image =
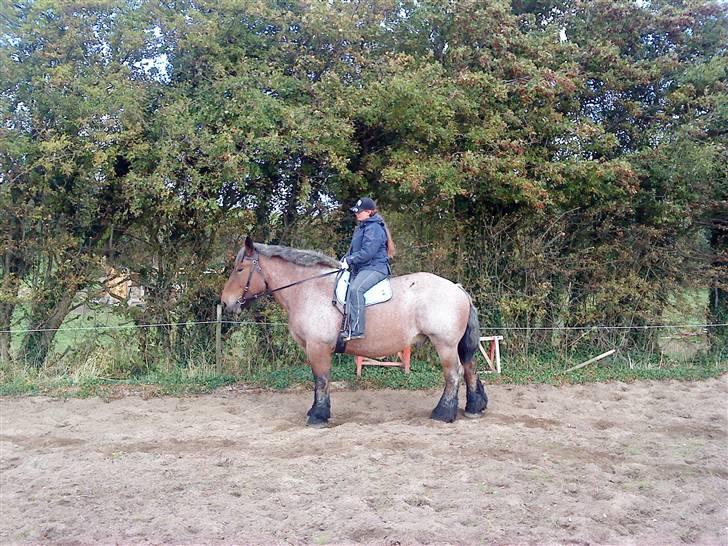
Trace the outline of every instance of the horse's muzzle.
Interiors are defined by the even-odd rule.
[[[242,310],[242,306],[239,300],[227,300],[221,299],[221,303],[225,311],[236,315],[240,314]]]

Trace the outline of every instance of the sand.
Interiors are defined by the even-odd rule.
[[[113,400],[30,397],[0,399],[0,543],[332,544],[337,543],[413,544],[558,543],[601,544],[728,544],[728,377],[699,382],[647,382],[552,386],[486,385],[491,402],[485,416],[475,421],[461,417],[452,425],[427,419],[440,394],[434,391],[333,391],[333,425],[325,429],[306,428],[303,418],[313,398],[311,392],[265,393],[234,385],[203,396],[149,398],[132,395]]]

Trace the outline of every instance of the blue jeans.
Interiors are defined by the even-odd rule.
[[[358,272],[350,284],[347,299],[347,306],[348,328],[350,335],[363,335],[365,332],[365,302],[364,295],[366,291],[387,277],[387,275],[378,271],[372,270],[363,270]]]

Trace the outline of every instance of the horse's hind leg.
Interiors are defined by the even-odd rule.
[[[311,426],[322,426],[326,424],[331,417],[330,387],[331,353],[330,348],[323,346],[318,347],[306,347],[306,352],[312,367],[314,382],[314,398],[313,405],[307,413],[307,424]]]
[[[461,369],[456,346],[451,347],[433,340],[432,340],[440,357],[445,381],[445,387],[440,401],[431,414],[431,419],[447,422],[452,422],[457,418],[458,404],[458,393]]]
[[[487,407],[488,399],[484,387],[477,374],[474,360],[471,360],[470,362],[463,364],[464,372],[464,376],[467,388],[466,393],[467,397],[466,399],[465,416],[470,417],[480,417]]]

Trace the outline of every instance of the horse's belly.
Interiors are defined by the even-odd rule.
[[[393,354],[415,343],[419,333],[409,305],[396,297],[388,302],[367,307],[365,311],[366,321],[365,333],[366,337],[364,343],[350,342],[351,347],[355,349],[360,348],[355,353],[364,356],[383,356]],[[367,352],[362,352],[365,345]]]

